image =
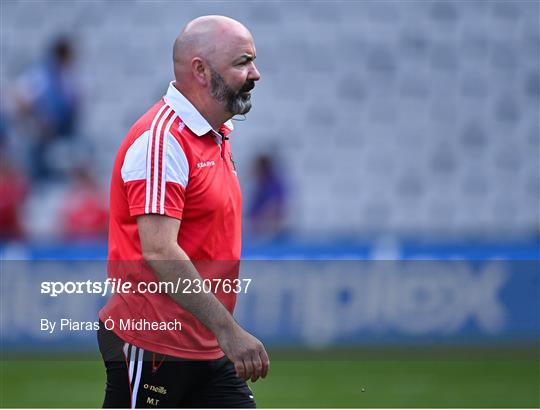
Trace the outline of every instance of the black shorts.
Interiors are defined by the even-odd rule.
[[[252,392],[244,381],[237,377],[233,364],[227,357],[214,360],[197,360],[179,359],[145,350],[124,342],[113,332],[105,329],[101,321],[98,333],[98,343],[106,368],[107,378],[103,408],[148,408],[161,407],[172,408],[256,408]]]

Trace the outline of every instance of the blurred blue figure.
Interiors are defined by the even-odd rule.
[[[255,237],[266,239],[274,239],[286,232],[287,207],[286,194],[286,184],[282,177],[275,169],[274,160],[270,156],[262,154],[256,157],[253,164],[254,170],[255,182],[253,199],[248,211],[248,217],[250,233]]]
[[[54,42],[45,60],[22,75],[17,82],[15,91],[18,108],[18,114],[19,120],[23,121],[25,131],[32,141],[30,157],[32,176],[36,179],[43,179],[53,177],[55,172],[48,153],[52,145],[59,140],[72,140],[76,134],[80,100],[80,95],[76,72],[74,68],[75,54],[73,46],[67,38],[61,37]]]
[[[7,152],[8,144],[8,127],[6,115],[2,109],[2,107],[0,107],[0,153],[4,153]]]

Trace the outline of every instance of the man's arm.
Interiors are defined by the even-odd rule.
[[[175,302],[190,312],[214,333],[222,350],[234,364],[238,377],[255,381],[260,377],[266,377],[269,365],[269,359],[266,351],[262,343],[239,326],[232,316],[216,297],[211,293],[169,293]],[[192,280],[197,279],[201,280],[201,277],[187,255],[177,243],[178,232],[180,227],[180,221],[167,216],[151,214],[139,216],[137,222],[143,257],[153,270],[159,280],[176,283],[179,278]]]

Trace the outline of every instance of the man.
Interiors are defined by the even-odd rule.
[[[231,316],[237,295],[231,288],[216,285],[238,277],[241,242],[241,196],[228,137],[232,127],[230,120],[234,115],[247,113],[251,109],[250,91],[260,77],[254,62],[256,52],[251,33],[239,22],[223,16],[204,16],[189,22],[175,42],[173,52],[175,81],[171,83],[165,96],[135,123],[121,146],[115,162],[111,183],[109,249],[109,278],[134,284],[134,291],[115,293],[100,313],[101,326],[98,339],[107,370],[107,383],[104,407],[223,407],[255,408],[253,396],[245,381],[266,377],[270,361],[262,343],[239,326]],[[182,285],[175,290],[168,289],[167,294],[140,291],[136,286],[157,281]],[[144,320],[159,324],[174,323],[174,329],[154,330],[134,326]],[[213,280],[211,293],[188,286],[202,279]],[[176,328],[176,321],[181,321],[181,329]]]

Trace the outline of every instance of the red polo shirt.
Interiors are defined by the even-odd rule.
[[[134,289],[142,282],[157,282],[156,276],[143,261],[137,226],[137,216],[147,214],[159,214],[182,220],[177,241],[193,262],[204,279],[237,279],[241,249],[241,194],[229,142],[226,137],[233,128],[230,120],[216,132],[188,100],[171,83],[165,96],[137,121],[128,133],[120,148],[115,161],[111,182],[109,244],[109,277],[131,282]],[[115,324],[114,332],[125,341],[147,350],[189,359],[214,359],[223,356],[214,335],[191,314],[183,309],[165,293],[134,292],[114,294],[99,314],[101,321],[111,318]],[[181,321],[182,331],[120,329],[120,319],[126,324],[128,320],[162,322]],[[236,300],[235,292],[225,292],[221,286],[214,294],[232,314]]]

